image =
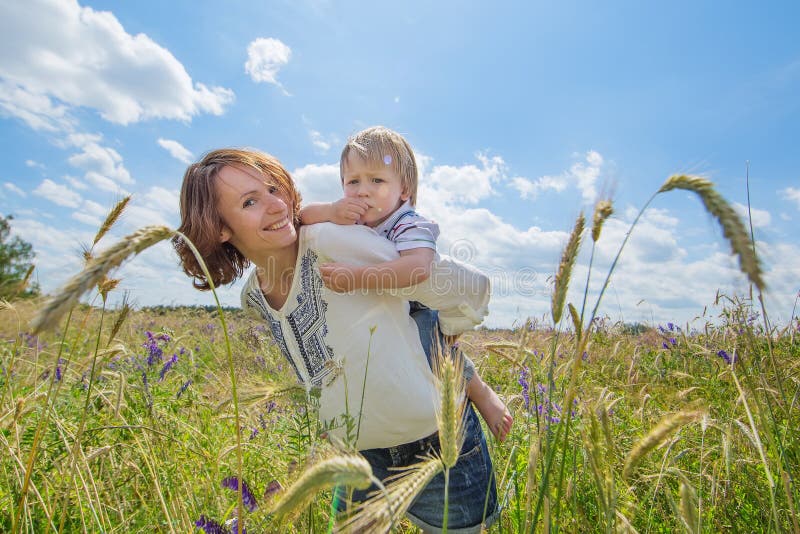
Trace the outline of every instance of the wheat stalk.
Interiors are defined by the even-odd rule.
[[[362,490],[369,487],[373,478],[371,467],[367,461],[362,456],[349,454],[332,457],[321,461],[305,471],[296,482],[289,487],[281,498],[274,506],[271,512],[277,520],[290,516],[310,501],[316,493],[339,484]]]
[[[623,470],[623,478],[627,480],[643,458],[664,440],[676,430],[695,420],[701,418],[705,413],[701,411],[683,411],[671,415],[665,418],[632,448],[626,459]]]
[[[71,279],[58,293],[47,302],[45,306],[34,318],[31,322],[31,329],[35,333],[54,328],[63,314],[67,312],[78,300],[84,293],[101,281],[110,270],[117,267],[129,257],[137,254],[161,241],[169,238],[174,234],[173,230],[163,226],[149,226],[140,229],[126,237],[88,262],[85,268]]]
[[[378,492],[369,499],[361,504],[354,515],[338,527],[337,531],[374,532],[387,532],[399,521],[410,506],[417,495],[435,476],[443,470],[443,463],[439,457],[428,455],[421,461],[406,468],[401,472],[389,479],[384,493]]]
[[[555,280],[551,312],[555,326],[560,322],[572,269],[580,246],[581,237],[585,224],[585,218],[582,212],[577,219],[574,227],[567,244],[563,252]]]
[[[728,239],[733,253],[738,256],[740,268],[748,277],[751,282],[760,290],[765,289],[760,263],[754,251],[752,244],[745,227],[737,213],[725,199],[716,191],[712,182],[700,177],[688,175],[672,175],[660,188],[659,193],[677,189],[681,189],[695,192],[701,199],[707,211],[717,219],[723,230],[724,236]]]

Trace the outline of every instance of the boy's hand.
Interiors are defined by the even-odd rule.
[[[344,293],[357,289],[356,284],[356,266],[340,263],[324,263],[319,265],[320,272],[324,285],[330,289],[337,292]]]
[[[357,222],[361,216],[365,214],[368,208],[368,204],[364,201],[357,198],[346,197],[331,203],[331,222],[343,225],[353,224]]]

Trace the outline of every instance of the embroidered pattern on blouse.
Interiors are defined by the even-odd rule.
[[[292,359],[284,338],[281,322],[272,316],[263,302],[263,297],[257,294],[256,290],[248,292],[247,299],[247,303],[258,311],[261,316],[266,319],[269,324],[273,339],[278,346],[285,359],[289,361],[299,381],[302,382],[302,378],[293,359]]]
[[[324,283],[315,268],[318,258],[317,254],[312,250],[307,250],[301,261],[300,272],[301,291],[297,296],[298,305],[287,317],[312,385],[320,387],[326,382],[326,377],[336,370],[336,366],[328,364],[334,357],[333,350],[324,342],[328,331],[325,314],[328,305],[322,298]]]

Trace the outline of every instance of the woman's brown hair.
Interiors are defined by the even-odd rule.
[[[268,154],[254,150],[229,148],[210,151],[198,162],[190,165],[184,174],[180,200],[181,226],[177,229],[196,246],[207,267],[215,287],[233,282],[241,276],[250,263],[248,259],[230,243],[220,241],[223,222],[217,210],[218,197],[215,183],[219,171],[226,166],[237,165],[250,167],[274,180],[277,187],[289,201],[293,210],[295,226],[299,226],[299,213],[301,197],[290,175],[276,158]],[[171,242],[179,256],[184,272],[193,279],[194,287],[201,290],[209,290],[211,286],[193,253],[181,236],[175,236]]]

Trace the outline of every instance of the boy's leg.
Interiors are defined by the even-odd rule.
[[[453,344],[453,357],[459,351],[464,361],[463,369],[467,397],[474,403],[493,435],[500,441],[504,441],[510,430],[513,422],[513,418],[505,405],[494,390],[485,383],[478,374],[473,361]],[[438,312],[412,301],[410,314],[417,324],[421,342],[429,364],[432,368],[431,355],[437,347],[446,346],[445,339],[438,327]]]

